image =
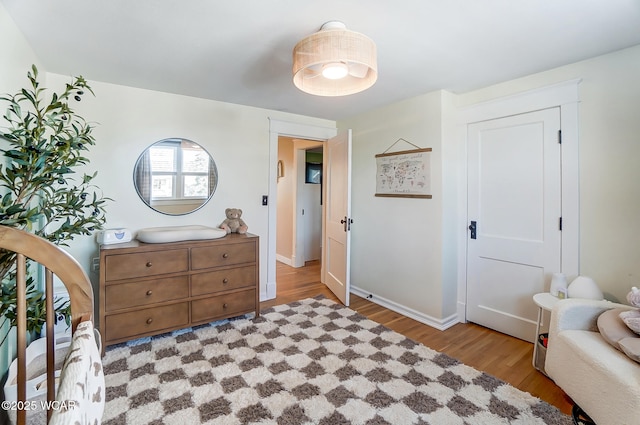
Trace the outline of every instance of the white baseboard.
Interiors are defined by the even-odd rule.
[[[466,316],[466,303],[459,301],[458,300],[457,305],[457,310],[458,314],[459,322],[463,323],[467,323]]]
[[[447,329],[460,322],[457,313],[443,319],[438,319],[412,309],[385,298],[376,295],[355,286],[351,286],[351,293],[352,293],[391,310],[422,323],[442,331]]]
[[[278,254],[276,254],[276,261],[278,261],[287,265],[293,267],[293,263],[292,259]]]
[[[260,295],[260,302],[264,301],[269,300],[276,298],[276,283],[277,282],[273,281],[271,282],[267,282],[265,287],[261,288]]]

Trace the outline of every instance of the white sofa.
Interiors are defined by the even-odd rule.
[[[609,344],[598,332],[597,319],[602,312],[614,308],[633,308],[629,306],[609,302],[580,299],[566,299],[556,303],[552,311],[545,365],[545,371],[564,392],[598,425],[627,425],[640,424],[640,364],[632,360],[626,355]]]

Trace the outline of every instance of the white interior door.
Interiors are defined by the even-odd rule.
[[[322,272],[323,281],[334,294],[347,306],[349,305],[350,283],[350,245],[351,215],[351,130],[328,140],[325,146],[324,174],[325,198],[323,237],[324,241],[323,245]]]
[[[532,300],[533,294],[547,290],[551,273],[561,271],[561,148],[559,143],[560,115],[558,107],[468,125],[468,216],[469,220],[467,270],[467,320],[531,342],[535,337],[535,324],[537,310]]]

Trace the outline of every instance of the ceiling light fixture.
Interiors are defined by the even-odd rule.
[[[347,30],[343,22],[331,21],[324,24],[319,31],[306,37],[296,44],[293,50],[293,83],[301,90],[308,93],[321,96],[342,96],[360,92],[372,86],[377,81],[377,56],[375,43],[365,35]]]
[[[348,67],[345,63],[341,62],[332,62],[322,66],[322,74],[325,78],[334,80],[343,78],[348,75]]]

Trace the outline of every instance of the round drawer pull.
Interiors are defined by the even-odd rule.
[[[227,253],[225,253],[221,256],[226,259],[227,258],[229,257],[229,254]]]
[[[229,282],[228,278],[224,278],[222,281],[223,284],[227,284]]]
[[[152,267],[152,262],[150,261],[146,263],[146,267]]]
[[[152,290],[148,290],[146,293],[147,296],[150,296],[154,293],[153,292]]]
[[[224,309],[228,308],[228,304],[226,303],[223,304],[223,309]]]
[[[148,318],[146,321],[147,324],[151,324],[153,322],[153,318]]]

